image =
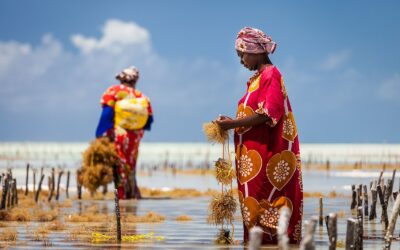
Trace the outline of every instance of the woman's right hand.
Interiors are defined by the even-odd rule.
[[[226,130],[234,128],[234,122],[235,120],[229,117],[221,115],[219,115],[219,116],[216,120],[212,121],[216,123],[222,128],[220,129]]]

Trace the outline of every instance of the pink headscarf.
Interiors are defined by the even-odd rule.
[[[247,53],[255,54],[266,53],[272,53],[275,51],[277,44],[273,41],[271,37],[266,35],[264,32],[258,29],[249,27],[245,27],[239,31],[235,44],[236,50]]]

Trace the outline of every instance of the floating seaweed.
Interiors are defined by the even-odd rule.
[[[186,215],[180,215],[176,217],[176,221],[192,221],[192,218],[190,216]]]
[[[204,123],[203,126],[203,130],[205,134],[207,137],[208,141],[212,142],[223,143],[229,138],[229,134],[228,130],[222,130],[218,124],[214,122],[210,122],[208,123]]]

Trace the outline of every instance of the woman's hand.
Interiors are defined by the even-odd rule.
[[[234,128],[234,122],[235,120],[229,117],[221,115],[219,115],[218,119],[214,120],[213,122],[217,123],[223,130],[228,130]]]

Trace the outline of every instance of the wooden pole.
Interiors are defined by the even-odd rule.
[[[280,214],[279,219],[277,232],[278,234],[278,249],[281,250],[289,250],[289,246],[288,229],[290,213],[289,209],[286,207],[285,207],[280,210]]]
[[[29,166],[30,168],[29,162],[26,167],[26,185],[25,192],[25,196],[27,196],[29,191],[28,187],[29,179]]]
[[[32,168],[33,180],[33,192],[35,195],[36,191],[36,174],[37,170]]]
[[[118,190],[116,189],[114,190],[115,202],[115,209],[116,219],[117,229],[116,227],[117,233],[117,242],[120,243],[122,238],[121,235],[121,229],[120,212],[119,201],[118,194]]]
[[[355,185],[352,185],[352,197],[351,210],[355,208],[357,204],[357,199],[356,201],[357,194],[355,190]]]
[[[346,245],[345,249],[348,250],[353,250],[360,249],[360,247],[358,241],[359,220],[353,218],[349,218],[347,221],[346,241],[345,245]]]
[[[358,208],[358,207],[362,206],[362,185],[360,185],[362,184],[358,185],[357,190],[357,210]]]
[[[39,195],[41,191],[42,182],[43,182],[45,176],[43,173],[39,182],[37,192],[36,190],[35,201],[37,204],[39,197]]]
[[[49,203],[51,201],[54,194],[55,186],[55,170],[56,169],[52,168],[51,173],[51,189],[49,189],[49,195],[48,199]]]
[[[15,193],[14,194],[14,200],[15,198],[14,203],[16,205],[18,205],[18,194],[17,185],[17,181],[15,177],[13,182],[14,184],[14,185],[13,189]]]
[[[66,198],[69,198],[69,194],[68,191],[69,187],[70,175],[70,171],[67,171],[67,175],[66,190]]]
[[[373,183],[371,190],[372,201],[371,206],[371,211],[369,216],[369,220],[372,220],[376,218],[377,217],[376,213],[377,195],[377,183],[376,179]]]
[[[334,250],[336,249],[337,237],[337,216],[335,213],[331,213],[327,216],[328,218],[327,226],[328,230],[329,246],[329,250]]]
[[[319,200],[319,226],[323,226],[324,217],[323,216],[323,197],[320,197]]]
[[[358,222],[359,220],[358,227],[359,227],[357,233],[358,231],[358,240],[357,238],[358,245],[361,247],[358,249],[362,249],[363,247],[363,208],[364,207],[360,206],[358,208],[358,218],[357,216]]]
[[[1,209],[5,209],[6,207],[7,196],[8,190],[8,180],[5,176],[3,179],[2,195],[1,202],[0,210]]]
[[[384,194],[385,201],[386,207],[388,207],[389,201],[392,194],[393,186],[393,179],[388,179],[387,189]]]
[[[378,179],[378,185],[382,184],[381,183],[382,178],[384,171],[385,165],[383,165],[383,170],[381,170],[380,175]]]
[[[316,227],[318,218],[316,217],[312,217],[310,220],[305,222],[305,234],[300,244],[300,250],[315,250],[314,235],[314,234]]]
[[[385,224],[385,229],[387,229],[388,225],[388,221],[387,208],[384,200],[384,196],[383,195],[381,186],[377,186],[377,191],[380,203],[382,207],[381,222],[384,222]]]
[[[368,192],[367,187],[365,184],[363,187],[363,192],[364,208],[364,215],[367,217],[369,215],[368,206]]]
[[[249,250],[258,250],[261,248],[263,231],[259,226],[253,226],[249,231]]]
[[[81,173],[81,171],[79,168],[76,172],[76,177],[77,191],[78,199],[80,200],[82,197],[82,186],[79,181],[79,177]]]
[[[60,184],[62,175],[63,173],[62,169],[61,171],[59,171],[57,183],[56,199],[58,202],[59,198]]]
[[[389,226],[388,226],[385,237],[385,245],[384,249],[387,250],[385,249],[389,250],[391,245],[392,237],[393,239],[393,234],[397,219],[398,216],[400,211],[400,194],[396,199],[392,211],[390,218]]]

